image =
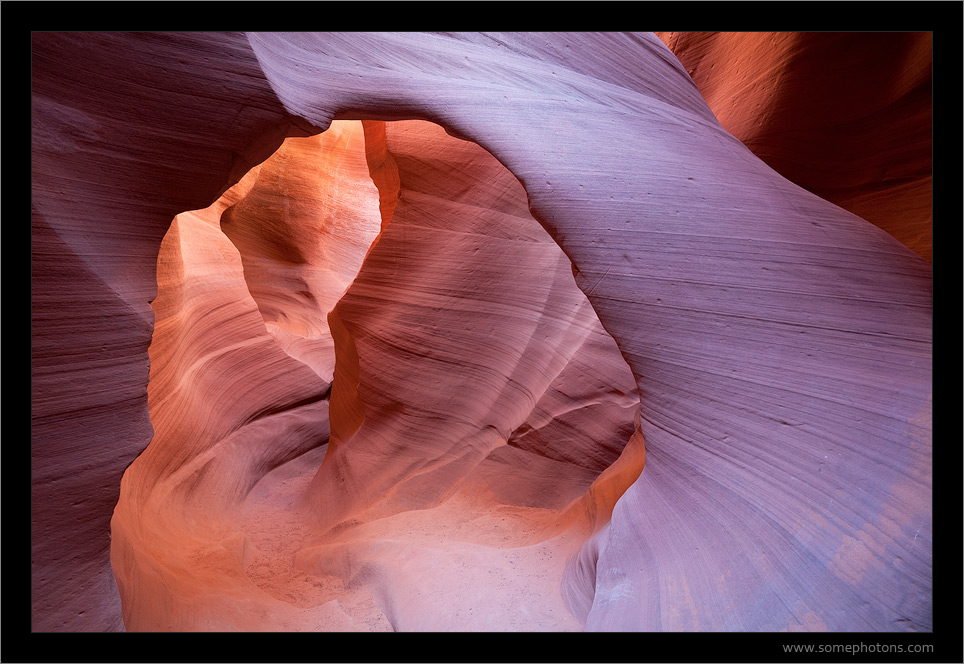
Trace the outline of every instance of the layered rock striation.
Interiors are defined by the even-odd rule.
[[[430,123],[337,121],[318,138],[293,138],[207,209],[178,215],[160,248],[149,393],[154,439],[126,472],[112,523],[114,569],[124,603],[125,626],[134,630],[464,629],[576,629],[560,594],[561,567],[585,536],[607,520],[615,501],[643,469],[641,434],[634,437],[638,397],[632,374],[573,278],[568,258],[529,213],[522,185],[490,154]],[[555,557],[557,574],[530,577],[535,555]],[[455,567],[464,570],[452,577],[414,572]],[[446,591],[444,600],[423,591],[433,583]],[[381,191],[394,203],[382,217]]]
[[[798,33],[744,33],[668,32],[658,34],[680,60],[723,127],[749,147],[760,158],[790,180],[882,228],[927,260],[932,258],[932,32]]]
[[[931,628],[931,274],[928,262],[876,226],[780,176],[722,126],[675,55],[653,34],[39,34],[34,35],[33,220],[33,613],[35,630],[289,630],[927,630]]]

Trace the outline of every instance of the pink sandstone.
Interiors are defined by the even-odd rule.
[[[161,630],[494,631],[886,631],[931,629],[931,272],[929,263],[885,231],[780,176],[723,127],[671,50],[654,34],[37,33],[33,37],[33,628],[37,631]]]
[[[872,31],[861,33],[733,33],[657,33],[680,60],[723,127],[769,165],[795,183],[881,227],[924,258],[932,260],[932,64],[933,34],[928,32],[881,33]]]

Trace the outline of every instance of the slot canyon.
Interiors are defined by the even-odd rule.
[[[31,421],[31,630],[37,632],[929,632],[933,629],[931,33],[221,33],[39,32],[32,34]]]

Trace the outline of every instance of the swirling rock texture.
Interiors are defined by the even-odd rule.
[[[929,630],[931,626],[931,273],[929,263],[881,229],[780,176],[723,128],[674,54],[654,34],[217,34],[38,33],[33,36],[33,625],[35,630]]]
[[[765,162],[793,182],[881,227],[928,261],[932,256],[932,32],[882,33],[744,33],[670,32],[657,34],[682,62],[721,124]]]

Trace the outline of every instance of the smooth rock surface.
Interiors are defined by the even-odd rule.
[[[32,629],[76,631],[122,629],[121,609],[108,561],[111,512],[117,501],[121,475],[153,436],[147,408],[148,355],[154,319],[149,303],[157,292],[155,269],[161,239],[177,213],[208,205],[255,164],[266,158],[292,129],[242,34],[221,33],[65,33],[32,34],[31,290],[32,560]]]
[[[931,265],[877,227],[781,177],[721,126],[674,54],[654,34],[211,34],[41,33],[34,36],[33,286],[34,630],[119,630],[121,611],[108,569],[109,544],[127,629],[474,629],[927,631],[931,628]],[[328,318],[335,352],[329,428],[326,377],[301,351],[269,332],[265,319],[321,322],[318,313],[272,286],[271,274],[321,274],[278,264],[268,242],[229,242],[260,226],[208,212],[174,216],[206,207],[289,137],[321,132],[334,120],[413,120],[439,123],[452,137],[365,122],[363,149],[377,192],[367,187],[364,227],[378,236],[355,281]],[[298,216],[264,228],[314,259]],[[599,391],[611,396],[570,421],[564,411]],[[444,240],[453,236],[482,255],[453,259]],[[612,381],[617,348],[636,386]],[[457,145],[509,170],[485,168],[452,146]],[[638,391],[627,421],[619,418],[632,387]],[[568,263],[580,291],[561,286]],[[457,191],[478,172],[484,187]],[[617,429],[607,444],[578,447]],[[169,518],[140,521],[142,509]],[[159,545],[151,532],[178,534]],[[503,516],[513,525],[499,541]],[[350,241],[354,257],[367,241]]]
[[[780,33],[673,32],[657,33],[683,64],[723,127],[786,178],[884,229],[927,260],[932,258],[932,32],[872,32],[857,33],[812,32]]]

